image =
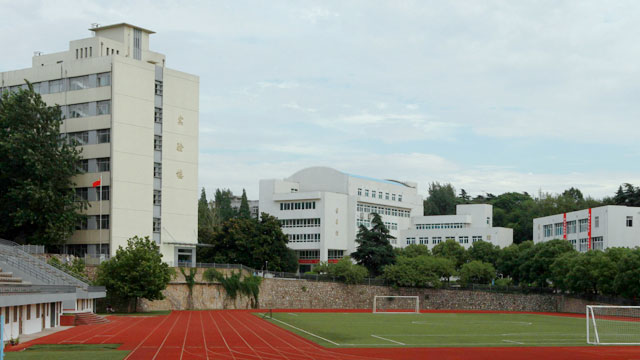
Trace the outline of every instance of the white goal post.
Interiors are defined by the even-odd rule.
[[[420,306],[419,303],[419,296],[374,296],[373,305],[373,313],[380,314],[412,314],[419,313]]]
[[[640,306],[618,306],[596,305],[586,305],[586,332],[588,344],[603,345],[640,345]]]

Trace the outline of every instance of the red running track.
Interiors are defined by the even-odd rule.
[[[494,347],[458,348],[325,348],[268,322],[244,310],[224,310],[220,311],[175,311],[165,316],[141,317],[128,317],[110,316],[111,322],[106,324],[79,326],[13,347],[8,347],[7,351],[17,351],[35,344],[122,344],[118,349],[131,351],[125,359],[132,360],[165,359],[208,359],[257,360],[304,359],[308,360],[331,359],[361,360],[366,359],[435,359],[442,360],[473,359],[502,360],[521,359],[528,360],[585,359],[640,359],[640,347]]]

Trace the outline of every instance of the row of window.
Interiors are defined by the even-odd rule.
[[[95,159],[84,159],[80,160],[77,164],[77,169],[81,172],[85,173],[100,172],[106,172],[110,171],[110,158],[97,158]],[[96,166],[91,166],[94,162]]]
[[[299,210],[312,209],[316,209],[316,203],[317,202],[314,201],[310,202],[281,202],[280,205],[280,209],[281,211],[288,210]]]
[[[344,256],[345,250],[339,250],[329,249],[328,252],[328,259],[331,260],[338,260],[343,258]]]
[[[416,243],[416,237],[406,237],[406,245],[416,244],[425,245],[429,245],[429,237],[418,237],[418,242]],[[459,236],[457,241],[461,244],[469,244],[469,236]],[[436,245],[442,242],[442,237],[431,237],[432,245]],[[483,236],[472,236],[472,244],[483,240]],[[455,242],[455,237],[445,237],[445,240],[454,240]]]
[[[320,225],[320,218],[310,218],[308,219],[283,219],[279,220],[280,224],[282,228],[307,227],[319,227]]]
[[[589,238],[582,238],[578,240],[574,239],[568,241],[573,245],[573,248],[581,252],[585,252],[588,251],[588,246]],[[592,250],[603,250],[604,246],[603,237],[599,236],[600,237],[592,237]]]
[[[385,215],[410,218],[410,211],[401,209],[392,208],[381,206],[370,205],[366,204],[358,203],[356,207],[357,212],[372,213],[376,213],[380,215]]]
[[[80,118],[92,116],[107,115],[111,114],[111,100],[105,100],[103,101],[82,103],[66,105],[67,106],[61,106],[62,113],[68,115],[68,118]]]
[[[320,242],[320,233],[315,233],[311,234],[287,234],[290,243],[310,243],[308,242],[315,243]]]
[[[383,195],[384,193],[384,198],[385,200],[389,200],[396,201],[396,198],[397,198],[397,201],[402,202],[402,194],[398,194],[397,197],[395,193],[391,193],[391,194],[387,192],[383,193],[382,191],[371,190],[367,189],[358,188],[357,192],[358,196],[370,197],[379,199],[383,199]]]
[[[452,229],[463,228],[467,227],[467,224],[463,223],[439,223],[435,224],[416,224],[415,227],[417,230],[432,229]]]
[[[361,224],[367,228],[372,228],[371,221],[367,219],[356,219],[356,225],[358,228]],[[396,223],[388,222],[384,222],[385,228],[386,226],[388,230],[397,230],[398,228],[398,224]]]
[[[75,198],[77,202],[82,200],[87,201],[110,200],[110,186],[100,186],[95,188],[91,187],[83,187],[75,188]]]
[[[576,220],[567,221],[567,234],[573,234],[577,232],[588,232],[588,219],[579,219],[577,223],[578,226],[576,228]],[[563,236],[563,223],[556,223],[554,224],[543,225],[543,229],[544,237],[559,236]],[[626,227],[633,227],[633,216],[626,216],[625,223]],[[594,216],[594,228],[599,228],[599,216]]]
[[[94,74],[75,77],[38,82],[32,83],[35,92],[41,94],[52,94],[67,91],[71,91],[80,90],[98,87],[111,86],[111,72],[106,72],[104,73]],[[12,92],[16,92],[20,89],[28,89],[26,84],[19,85],[13,86],[4,89]]]
[[[87,131],[73,132],[62,134],[69,144],[76,145],[88,145],[106,143],[110,143],[110,129],[100,129],[98,130],[91,130]]]
[[[161,231],[161,219],[159,218],[154,217],[153,220],[153,232],[156,233],[160,233]]]
[[[296,251],[297,255],[298,255],[298,259],[303,260],[316,260],[320,258],[320,251],[318,250],[300,250]]]
[[[82,47],[75,49],[75,54],[76,59],[80,59],[93,57],[92,45],[88,47],[86,47],[82,48]],[[114,54],[119,55],[119,50],[116,50],[112,48],[106,47],[106,51],[105,56],[114,55]]]
[[[110,217],[107,213],[106,215],[90,215],[86,216],[79,220],[79,221],[76,225],[76,230],[90,230],[105,229],[109,229],[110,223]]]

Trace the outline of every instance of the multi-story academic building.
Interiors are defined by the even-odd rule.
[[[603,206],[533,219],[533,239],[535,243],[556,239],[563,239],[568,241],[578,250],[583,252],[591,249],[596,250],[603,250],[610,247],[627,247],[632,248],[640,245],[640,227],[637,223],[640,219],[640,207],[612,206]]]
[[[65,119],[60,129],[67,137],[81,144],[83,160],[78,164],[83,173],[74,179],[77,196],[88,201],[87,219],[77,225],[77,230],[67,242],[65,252],[77,254],[114,254],[118,247],[126,245],[126,240],[135,235],[151,237],[158,243],[167,262],[194,261],[197,237],[199,77],[165,67],[165,55],[149,50],[149,39],[153,31],[123,23],[92,28],[93,37],[71,41],[68,51],[49,54],[35,54],[30,68],[0,73],[0,89],[4,91],[26,88],[25,79],[29,81],[49,105],[60,104]],[[93,183],[101,179],[101,186],[93,187]]]
[[[357,246],[355,240],[359,225],[370,226],[372,213],[378,213],[396,240],[391,241],[393,246],[402,246],[398,239],[401,230],[409,228],[413,217],[423,214],[423,199],[417,193],[417,187],[415,183],[392,180],[382,180],[349,174],[325,167],[310,167],[297,172],[284,180],[260,180],[259,208],[261,212],[265,212],[279,218],[283,231],[289,238],[289,247],[297,251],[301,272],[308,271],[312,265],[324,261],[335,262],[354,251]]]
[[[456,215],[426,216],[420,216],[412,217],[410,227],[400,232],[400,238],[403,245],[417,244],[426,245],[431,248],[444,241],[451,240],[456,241],[465,248],[470,248],[474,242],[485,241],[503,247],[511,245],[513,241],[513,229],[500,227],[493,227],[493,212],[492,205],[484,204],[461,204],[456,206]]]

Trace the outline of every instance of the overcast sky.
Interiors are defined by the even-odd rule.
[[[54,52],[68,49],[68,41],[88,37],[90,23],[108,24],[126,22],[153,30],[151,49],[167,55],[167,66],[200,76],[200,134],[199,183],[210,192],[221,186],[240,193],[245,187],[250,198],[257,198],[259,178],[283,178],[306,166],[330,166],[342,171],[374,177],[417,181],[420,194],[426,194],[428,182],[448,182],[473,194],[517,191],[557,193],[574,185],[595,198],[613,194],[621,182],[640,184],[640,40],[640,1],[347,1],[61,1],[0,1],[0,71],[29,67],[33,51]]]

